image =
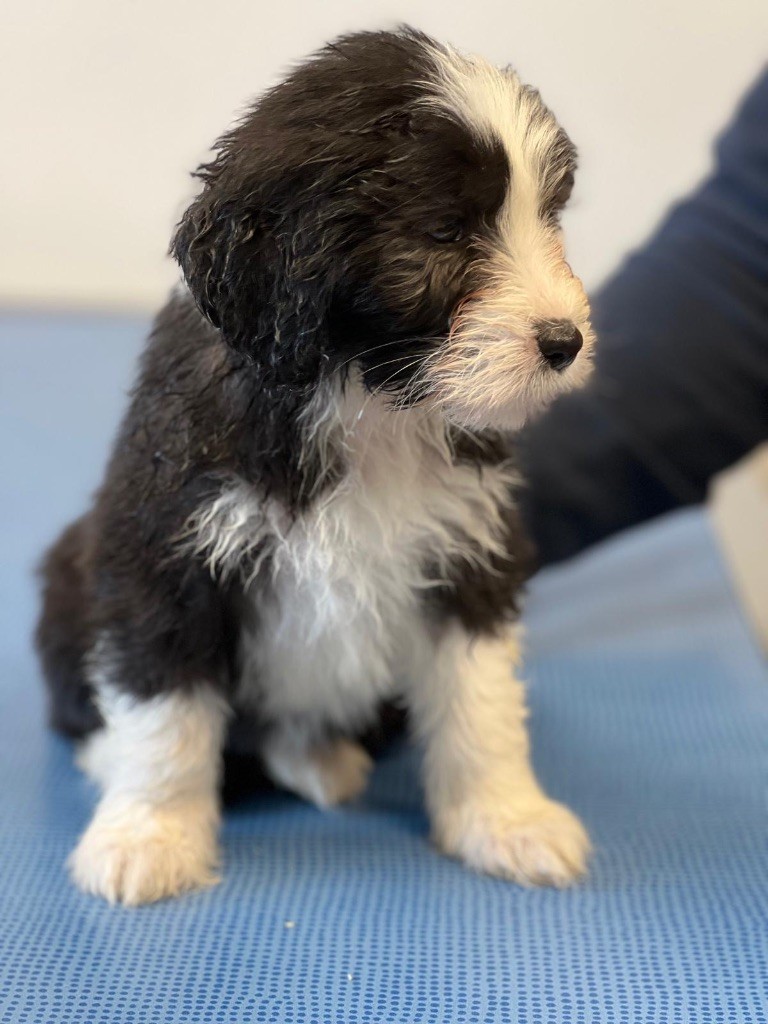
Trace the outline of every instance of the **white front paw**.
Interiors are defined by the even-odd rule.
[[[68,860],[68,865],[73,881],[82,891],[105,898],[110,902],[134,906],[172,897],[188,890],[209,886],[217,882],[216,869],[218,858],[215,834],[215,814],[208,810],[201,814],[199,808],[170,809],[136,805],[121,808],[118,814],[113,809],[100,807]]]
[[[524,803],[495,806],[489,803],[471,802],[446,814],[437,816],[434,831],[436,843],[446,853],[459,859],[474,870],[515,881],[524,885],[548,885],[563,887],[570,885],[585,873],[590,847],[588,835],[576,816],[566,807],[542,796]]]

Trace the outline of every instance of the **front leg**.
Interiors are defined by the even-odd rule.
[[[73,880],[84,891],[127,905],[148,903],[216,882],[219,771],[226,705],[209,687],[202,685],[190,692],[172,692],[148,699],[135,698],[110,686],[102,687],[97,698],[105,727],[88,740],[80,752],[79,763],[102,787],[103,793],[92,820],[68,861]]]
[[[549,799],[538,785],[530,763],[523,685],[512,676],[520,652],[513,632],[502,639],[469,636],[460,626],[452,626],[439,642],[433,663],[412,686],[412,707],[416,725],[425,745],[425,789],[436,845],[474,869],[525,884],[568,885],[584,873],[590,840],[579,821],[566,807]]]

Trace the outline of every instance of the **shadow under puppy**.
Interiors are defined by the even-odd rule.
[[[577,818],[542,792],[530,767],[523,688],[515,679],[517,597],[530,565],[517,514],[509,434],[554,397],[585,380],[593,341],[585,292],[565,261],[558,218],[573,185],[574,148],[536,92],[513,74],[404,29],[345,36],[320,51],[269,92],[215,145],[216,158],[198,170],[203,188],[182,219],[171,247],[186,280],[157,317],[104,481],[89,512],[68,528],[46,558],[44,610],[37,634],[56,728],[85,739],[80,763],[102,786],[101,800],[69,863],[77,886],[111,900],[138,905],[210,883],[216,877],[221,751],[227,742],[258,749],[270,778],[323,807],[355,797],[364,787],[371,761],[354,737],[370,723],[383,699],[403,699],[423,748],[426,797],[436,845],[473,868],[525,883],[567,884],[583,871],[589,842]]]

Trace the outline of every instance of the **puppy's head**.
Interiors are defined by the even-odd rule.
[[[243,352],[278,384],[304,386],[357,364],[368,389],[391,393],[396,404],[428,403],[462,426],[515,428],[551,398],[586,379],[593,339],[586,296],[565,260],[558,218],[573,185],[574,148],[538,95],[511,73],[442,46],[405,28],[397,33],[362,33],[339,39],[266,94],[234,129],[218,141],[216,158],[198,172],[205,185],[179,225],[172,248],[200,309],[234,347]]]

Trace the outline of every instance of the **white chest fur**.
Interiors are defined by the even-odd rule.
[[[247,590],[255,604],[254,626],[245,626],[242,639],[242,698],[253,695],[262,710],[275,717],[296,716],[341,725],[360,725],[382,697],[386,696],[429,641],[420,608],[423,589],[438,584],[448,561],[458,558],[478,559],[478,551],[491,552],[499,549],[503,514],[514,476],[509,467],[483,468],[454,462],[443,424],[421,411],[392,412],[379,401],[355,402],[355,397],[327,404],[308,432],[310,444],[342,446],[346,469],[341,482],[292,523],[274,503],[262,501],[256,489],[237,481],[196,517],[197,543],[215,573],[230,574],[256,559],[257,568],[269,565],[269,584],[265,587],[262,574]]]

